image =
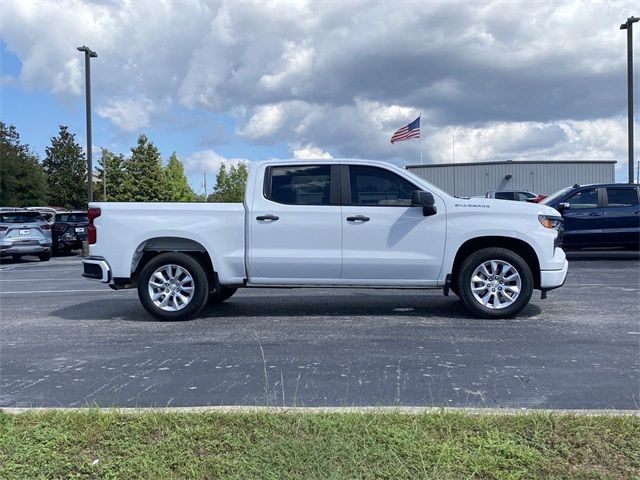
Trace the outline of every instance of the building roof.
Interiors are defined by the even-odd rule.
[[[405,168],[428,168],[437,167],[470,166],[495,165],[522,165],[545,164],[557,164],[561,165],[572,164],[614,164],[618,162],[615,160],[544,160],[521,161],[507,160],[505,161],[473,162],[448,163],[432,164],[418,164],[406,165]]]

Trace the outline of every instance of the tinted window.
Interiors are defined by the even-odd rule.
[[[638,205],[638,196],[636,188],[623,188],[618,187],[614,188],[608,187],[607,189],[608,201],[608,207],[622,207],[633,206]]]
[[[498,199],[510,200],[514,200],[514,196],[512,192],[496,192],[495,194],[495,198]]]
[[[62,214],[58,214],[56,220],[58,222],[88,222],[87,218],[87,214],[83,213],[66,213]]]
[[[412,191],[419,190],[415,185],[394,173],[385,169],[373,167],[359,166],[350,166],[351,205],[358,205],[381,206],[411,206]]]
[[[0,215],[0,223],[24,223],[43,222],[44,219],[39,212],[6,212],[1,214]]]
[[[592,189],[582,190],[574,194],[568,198],[565,202],[570,204],[572,209],[591,208],[598,208],[598,196],[597,189]]]
[[[563,196],[567,193],[573,188],[571,187],[567,187],[563,189],[558,191],[547,197],[540,202],[542,204],[548,205],[552,204],[559,198]]]
[[[321,166],[311,166],[271,167],[269,179],[270,183],[266,189],[265,196],[275,202],[292,205],[330,205],[330,188],[331,166],[326,164]]]

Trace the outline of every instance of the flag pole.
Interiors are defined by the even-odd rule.
[[[423,146],[422,135],[421,116],[421,112],[419,116],[420,120],[420,139],[419,137],[420,143],[420,165],[424,164],[423,163]]]

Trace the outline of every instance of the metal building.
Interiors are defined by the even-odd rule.
[[[449,164],[409,165],[407,169],[445,191],[456,196],[479,196],[494,190],[526,190],[547,195],[568,186],[576,184],[601,183],[615,183],[615,160],[600,161],[510,161]]]

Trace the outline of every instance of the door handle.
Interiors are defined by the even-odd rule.
[[[598,212],[592,212],[588,215],[592,217],[597,217],[602,216],[602,214]]]
[[[271,214],[267,214],[267,215],[256,216],[256,220],[261,221],[276,221],[280,218],[279,217]]]
[[[362,215],[359,215],[355,216],[347,217],[346,220],[350,222],[366,222],[370,220],[370,218]]]

